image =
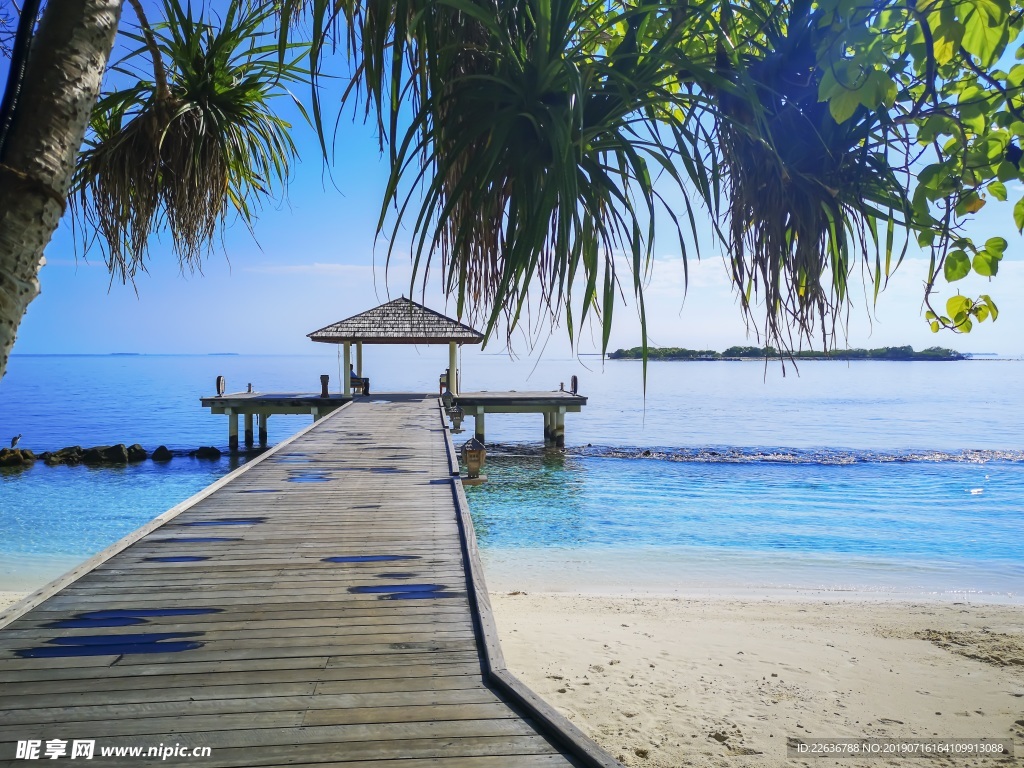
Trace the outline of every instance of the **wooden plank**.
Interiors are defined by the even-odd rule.
[[[54,707],[7,712],[0,715],[0,735],[13,733],[18,725],[28,727],[53,724],[88,723],[101,727],[106,723],[123,733],[123,721],[132,720],[201,717],[208,718],[207,728],[211,723],[236,725],[243,720],[234,715],[251,715],[255,723],[269,713],[279,722],[292,722],[303,726],[427,722],[450,720],[476,720],[518,718],[517,714],[495,695],[483,700],[480,690],[463,691],[461,698],[467,700],[438,703],[429,699],[433,692],[402,695],[403,703],[381,706],[373,706],[352,696],[275,696],[249,699],[193,700],[153,703],[127,703],[72,707]]]
[[[428,719],[424,721],[359,723],[339,725],[303,725],[304,711],[288,711],[217,715],[181,715],[167,717],[60,723],[61,737],[67,739],[152,736],[162,741],[183,740],[214,746],[238,746],[288,743],[301,744],[332,742],[388,741],[419,738],[472,738],[481,736],[528,735],[536,732],[530,723],[517,716],[494,719]],[[33,725],[0,726],[0,741],[15,741],[21,739],[52,738],[44,735],[53,731],[54,723]]]
[[[248,629],[254,632],[278,630],[288,636],[306,628],[334,629],[342,633],[378,628],[382,631],[389,626],[413,628],[421,626],[445,626],[450,629],[458,627],[472,629],[472,621],[462,612],[443,613],[432,612],[428,613],[395,615],[391,613],[365,616],[315,616],[311,618],[266,619],[260,614],[240,614],[186,617],[177,617],[172,626],[188,631],[222,631]],[[4,633],[4,638],[29,638],[52,637],[55,633],[52,622],[14,624]],[[85,627],[59,630],[62,636],[74,636],[78,634],[91,634],[95,631]],[[149,626],[154,629],[161,626],[159,621],[151,621]],[[182,621],[190,617],[192,621]]]
[[[462,689],[363,693],[316,694],[316,682],[274,685],[217,686],[211,695],[211,686],[201,685],[168,691],[164,690],[101,692],[92,691],[78,695],[74,700],[62,700],[62,706],[39,706],[38,696],[26,697],[1,697],[0,724],[60,722],[105,719],[124,716],[139,717],[174,715],[183,712],[194,714],[255,711],[384,708],[473,704],[501,704],[502,700],[492,691],[476,686]]]
[[[41,679],[4,685],[4,697],[45,694],[50,705],[56,700],[51,694],[109,691],[147,691],[235,684],[247,684],[273,686],[301,681],[318,683],[317,693],[342,693],[435,690],[474,687],[480,687],[480,665],[474,660],[448,663],[388,664],[386,657],[375,657],[372,662],[361,665],[325,667],[301,667],[285,664],[252,668],[247,665],[220,664],[216,665],[180,666],[135,674],[66,677],[51,676]]]
[[[218,746],[209,757],[194,760],[212,768],[257,768],[261,766],[336,766],[342,768],[435,768],[442,759],[446,768],[547,768],[567,765],[566,758],[553,754],[550,745],[542,736],[517,736],[479,737],[471,740],[429,739],[404,740],[398,749],[385,750],[393,756],[381,758],[381,746],[373,743],[335,744],[329,742],[300,747],[293,745],[265,745],[256,750],[248,747],[225,748]],[[159,757],[132,759],[131,766],[160,767],[170,764]],[[95,766],[125,766],[126,758],[97,758],[88,763]],[[103,746],[139,747],[138,740],[104,740]],[[4,761],[0,758],[0,768],[24,766],[24,761]],[[485,757],[489,762],[473,762]]]

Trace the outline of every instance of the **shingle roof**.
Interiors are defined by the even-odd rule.
[[[386,303],[308,334],[312,341],[327,343],[360,342],[370,344],[424,344],[456,342],[462,344],[477,344],[483,341],[483,334],[468,326],[404,297]]]

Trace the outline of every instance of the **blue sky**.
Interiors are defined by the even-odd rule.
[[[321,351],[304,337],[307,332],[408,292],[408,260],[398,257],[385,281],[385,243],[374,243],[374,233],[387,174],[373,129],[347,114],[339,122],[331,179],[325,173],[312,129],[300,124],[295,131],[301,154],[286,198],[265,205],[255,229],[255,241],[243,225],[229,226],[223,244],[206,260],[202,275],[181,275],[166,235],[153,239],[148,274],[139,274],[135,287],[111,284],[100,254],[81,254],[67,217],[46,251],[47,264],[41,272],[42,295],[30,306],[15,347],[15,353],[70,353],[144,352],[155,353],[305,353]],[[873,309],[868,292],[856,288],[847,341],[852,346],[914,345],[917,349],[937,344],[962,350],[1017,355],[1024,353],[1024,263],[1021,259],[1021,239],[1012,226],[1011,204],[1024,188],[1012,190],[1010,203],[990,202],[971,230],[976,237],[1005,236],[1011,244],[998,276],[991,284],[974,276],[956,285],[968,294],[990,293],[1002,309],[998,322],[980,324],[970,336],[932,335],[923,321],[921,303],[927,264],[922,254],[912,252]],[[691,262],[689,292],[684,296],[682,261],[676,245],[668,235],[661,240],[647,291],[650,338],[656,345],[722,349],[733,344],[755,343],[743,322],[718,249],[706,243],[702,262]],[[627,304],[617,309],[611,348],[638,345],[640,337],[635,309]],[[426,302],[438,310],[451,312],[435,279],[427,284]],[[565,331],[557,328],[546,346],[545,355],[569,352]],[[581,339],[580,352],[597,351],[600,334],[596,328]],[[329,85],[325,100],[332,115],[342,84]],[[515,351],[529,355],[530,342],[520,338]],[[955,292],[944,285],[943,298]],[[282,111],[294,115],[282,99]]]

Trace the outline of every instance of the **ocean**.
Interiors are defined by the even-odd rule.
[[[589,402],[581,414],[567,414],[565,453],[543,450],[541,415],[488,415],[486,484],[467,490],[491,589],[676,594],[855,595],[1018,602],[1024,594],[1024,415],[1020,406],[1024,361],[979,359],[960,362],[803,361],[795,368],[757,362],[651,362],[645,386],[639,362],[544,358],[540,361],[466,351],[462,361],[464,390],[551,390],[577,376]],[[339,363],[332,348],[328,354],[303,356],[206,355],[14,356],[0,388],[0,445],[22,433],[21,445],[39,452],[68,446],[141,443],[148,451],[165,444],[178,455],[166,466],[148,462],[121,468],[45,467],[0,470],[0,589],[25,590],[38,587],[238,466],[240,459],[196,460],[184,454],[201,445],[227,446],[226,418],[202,410],[198,398],[213,393],[215,377],[225,375],[229,391],[316,391],[323,372],[338,382]],[[446,348],[366,348],[365,368],[376,394],[389,391],[433,391],[447,362]],[[269,421],[272,444],[309,423],[309,417],[274,417]]]

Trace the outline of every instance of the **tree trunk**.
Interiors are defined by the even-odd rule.
[[[0,166],[0,376],[2,380],[20,323],[28,305],[40,292],[38,273],[45,261],[43,253],[62,217],[70,181],[117,31],[122,0],[50,0],[34,39],[20,98],[6,142],[3,162]]]

